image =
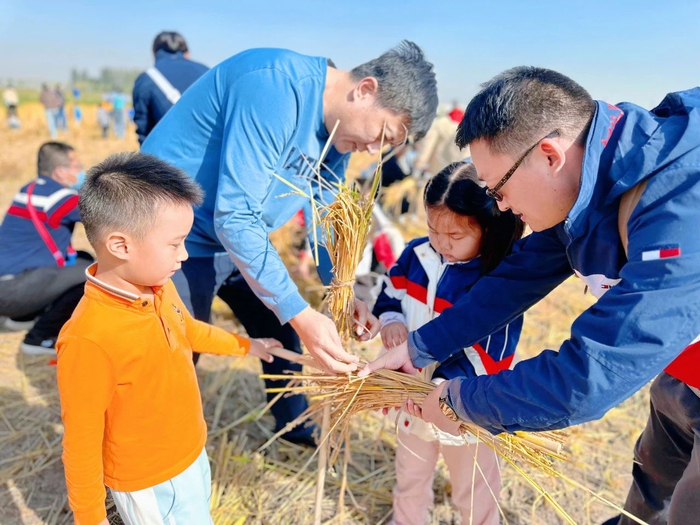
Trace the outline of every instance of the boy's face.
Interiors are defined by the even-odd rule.
[[[153,226],[143,238],[133,243],[133,251],[130,258],[131,265],[129,280],[134,284],[145,287],[164,285],[181,266],[188,257],[184,242],[192,226],[194,217],[192,207],[188,205],[167,204],[159,206]]]

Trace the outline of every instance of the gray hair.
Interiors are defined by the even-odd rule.
[[[560,136],[582,143],[587,135],[595,110],[595,103],[585,89],[563,74],[544,68],[523,66],[506,70],[482,85],[482,89],[469,103],[464,117],[458,128],[456,142],[460,149],[479,139],[485,140],[493,151],[516,155],[550,133],[555,132]]]
[[[357,81],[367,77],[374,77],[378,83],[377,103],[379,107],[385,108],[408,118],[409,133],[417,140],[426,134],[435,116],[438,103],[436,79],[432,63],[428,62],[419,46],[405,39],[397,46],[378,57],[351,70],[352,78]]]
[[[170,204],[200,205],[204,196],[198,184],[182,171],[153,156],[140,153],[120,153],[111,156],[89,170],[79,198],[79,212],[89,241],[95,247],[100,241],[109,229],[124,231],[139,239],[143,238],[156,218],[159,206]]]

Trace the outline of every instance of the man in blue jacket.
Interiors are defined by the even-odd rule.
[[[451,380],[435,390],[422,407],[424,418],[446,428],[455,414],[493,432],[555,429],[597,419],[658,375],[651,388],[651,416],[637,444],[633,483],[624,509],[649,523],[696,524],[700,495],[700,271],[700,88],[670,94],[651,112],[629,103],[614,105],[592,100],[586,91],[570,79],[554,71],[522,66],[505,72],[488,82],[470,104],[456,136],[459,146],[470,145],[473,163],[501,209],[512,209],[534,230],[490,275],[480,280],[464,299],[435,320],[409,335],[408,343],[373,362],[362,375],[381,367],[410,369],[443,360],[523,313],[574,272],[599,301],[574,322],[570,335],[557,352],[549,350],[498,375]],[[624,516],[609,523],[633,523]]]
[[[243,52],[217,65],[188,90],[143,143],[142,150],[177,166],[194,178],[205,191],[205,201],[195,212],[195,223],[185,243],[190,256],[174,279],[180,295],[198,319],[209,320],[213,295],[236,268],[241,273],[240,285],[247,302],[234,309],[251,336],[262,332],[278,338],[291,349],[300,352],[299,337],[318,362],[329,371],[346,372],[356,369],[357,358],[344,350],[333,322],[306,304],[267,235],[287,222],[298,210],[309,207],[309,197],[294,194],[289,184],[313,196],[316,203],[331,203],[334,197],[331,185],[343,177],[350,152],[354,151],[378,152],[384,135],[384,144],[402,144],[409,134],[420,138],[430,126],[438,103],[434,72],[417,45],[406,42],[349,72],[330,67],[327,58],[306,56],[282,49],[256,49]],[[304,410],[307,402],[301,396],[281,399],[272,409],[280,429]],[[279,359],[264,369],[275,374],[295,367]],[[325,283],[330,283],[329,258],[320,254],[325,263],[319,272]],[[359,321],[366,326],[370,317],[365,305],[358,309]],[[292,439],[311,442],[303,428]],[[325,146],[337,124],[331,143]]]
[[[158,34],[155,39],[152,47],[155,60],[155,65],[137,77],[133,90],[134,121],[136,125],[139,143],[141,144],[156,125],[192,84],[208,71],[208,66],[189,60],[189,51],[186,41],[178,32],[165,31]]]

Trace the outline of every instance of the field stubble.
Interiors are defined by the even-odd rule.
[[[207,449],[212,460],[214,520],[217,524],[300,524],[313,522],[315,461],[301,471],[312,452],[280,441],[261,453],[255,451],[274,433],[271,415],[262,411],[265,401],[259,363],[252,358],[235,359],[204,356],[197,368],[209,432]],[[23,333],[0,333],[0,523],[6,525],[71,524],[60,458],[62,429],[55,385],[55,367],[49,366],[45,358],[28,358],[17,353]],[[350,436],[351,452],[347,469],[347,489],[343,498],[338,497],[342,481],[341,462],[327,476],[323,510],[327,523],[386,523],[390,517],[395,437],[393,424],[375,413],[364,413],[352,420]],[[560,471],[617,503],[622,503],[629,485],[633,444],[647,417],[648,395],[646,388],[598,421],[571,429],[568,443],[570,462],[558,464]],[[528,357],[546,348],[554,349],[569,336],[571,321],[593,302],[580,281],[571,278],[527,314],[520,349]],[[0,209],[5,210],[18,188],[36,175],[36,150],[47,137],[43,112],[37,103],[19,107],[23,128],[15,132],[0,126]],[[561,519],[512,467],[504,467],[501,504],[507,524],[561,524]],[[134,130],[130,127],[127,140],[102,139],[96,123],[96,107],[86,106],[82,129],[72,127],[61,139],[73,144],[87,168],[114,152],[137,150]],[[534,476],[579,524],[595,524],[615,513],[584,492],[535,472]],[[460,522],[449,502],[450,485],[446,467],[441,462],[435,479],[435,502],[430,523],[447,524]],[[213,322],[234,331],[238,328],[227,307],[217,301]],[[273,239],[288,261],[291,225]],[[76,249],[89,248],[81,229],[77,231]],[[350,166],[356,172],[368,159],[356,156]],[[299,283],[312,294],[319,295],[314,281]],[[368,358],[379,350],[373,343],[360,351]],[[111,522],[121,523],[112,513]]]

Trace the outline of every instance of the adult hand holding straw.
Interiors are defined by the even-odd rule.
[[[349,353],[344,350],[334,322],[324,315],[314,310],[310,307],[306,307],[303,311],[291,319],[290,323],[295,330],[306,347],[321,368],[325,371],[333,374],[353,372],[357,369],[358,357]]]

